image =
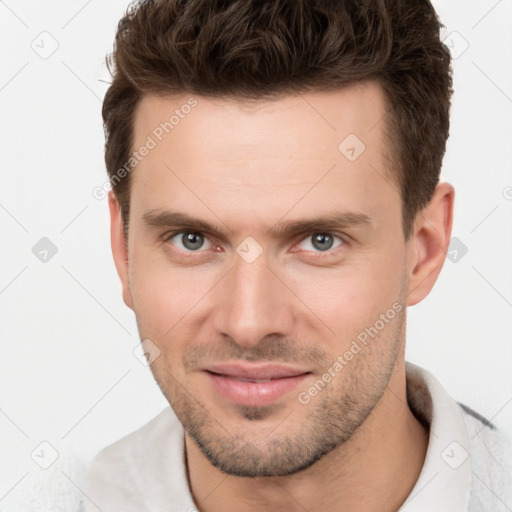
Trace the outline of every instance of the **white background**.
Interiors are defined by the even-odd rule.
[[[0,433],[5,456],[17,459],[0,480],[0,501],[14,487],[21,487],[42,472],[29,455],[43,441],[49,442],[59,454],[74,453],[85,462],[101,448],[142,425],[167,405],[148,370],[132,353],[139,340],[133,313],[123,305],[109,244],[107,202],[93,198],[92,189],[105,183],[101,105],[108,79],[103,57],[111,50],[116,24],[128,2],[124,1],[75,0],[25,1],[0,1],[0,113],[1,163],[0,218],[2,237],[0,281],[1,348],[0,367]],[[425,301],[409,310],[407,359],[432,371],[454,398],[472,407],[501,427],[512,431],[512,268],[512,0],[436,0],[436,5],[454,56],[454,89],[451,132],[442,177],[454,185],[457,191],[454,234],[468,249],[456,263],[447,261],[436,287]],[[59,251],[44,264],[31,251],[41,237],[48,237]],[[46,51],[59,44],[54,54],[42,59],[35,50]]]

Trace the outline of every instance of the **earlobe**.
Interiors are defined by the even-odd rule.
[[[121,281],[123,299],[126,305],[133,310],[132,298],[129,283],[128,262],[128,256],[127,241],[124,235],[123,220],[119,203],[114,193],[111,190],[108,195],[111,225],[110,229],[111,239],[111,245],[114,261],[118,275]]]
[[[438,184],[430,201],[427,205],[416,217],[414,231],[408,243],[408,282],[407,305],[411,306],[423,300],[430,292],[437,280],[445,260],[451,235],[453,219],[454,189],[449,183]]]

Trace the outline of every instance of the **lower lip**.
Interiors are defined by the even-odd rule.
[[[302,374],[297,376],[274,379],[267,382],[245,382],[224,376],[208,372],[205,372],[215,390],[232,402],[236,404],[250,406],[263,406],[271,404],[294,389],[307,378],[310,374]]]

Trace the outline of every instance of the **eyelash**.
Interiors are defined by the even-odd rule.
[[[329,231],[319,231],[315,232],[312,232],[301,238],[299,240],[294,246],[294,247],[298,245],[314,235],[321,234],[330,235],[334,238],[339,239],[341,243],[337,246],[326,251],[322,251],[314,252],[316,258],[317,257],[326,257],[330,256],[347,243],[346,236]],[[167,233],[164,237],[164,242],[172,244],[169,242],[178,235],[189,234],[195,234],[203,236],[207,240],[215,247],[218,246],[204,232],[193,230],[180,230]],[[207,250],[201,249],[195,251],[176,249],[185,257],[193,257],[203,252]],[[292,248],[292,252],[301,252],[299,251],[294,251]],[[313,252],[313,251],[305,251],[308,252]]]

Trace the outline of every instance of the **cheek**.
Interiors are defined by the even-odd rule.
[[[293,289],[305,306],[304,312],[312,318],[316,316],[335,339],[349,341],[368,326],[373,325],[380,315],[392,308],[394,303],[403,301],[403,257],[399,254],[386,254],[382,253],[361,260],[356,264],[347,264],[335,269],[310,269],[295,273],[293,277]]]
[[[156,257],[139,249],[133,253],[130,263],[130,287],[133,301],[133,305],[141,335],[163,341],[168,337],[174,336],[185,328],[190,329],[190,317],[196,319],[201,310],[201,304],[214,286],[215,282],[213,271],[197,267],[179,268],[171,266],[163,257]]]

